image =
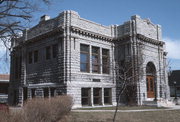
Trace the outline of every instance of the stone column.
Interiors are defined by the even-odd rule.
[[[101,93],[101,102],[104,107],[104,88],[102,88]]]
[[[93,95],[94,97],[93,92],[93,88],[91,86],[91,105],[94,106],[94,102]]]
[[[100,63],[99,61],[100,65],[100,74],[102,74],[102,65],[103,67],[102,60],[102,48],[100,46],[100,53],[99,51],[100,55],[99,53]]]

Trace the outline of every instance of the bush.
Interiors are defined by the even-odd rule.
[[[20,110],[14,111],[15,112],[10,112],[2,111],[0,114],[0,122],[54,122],[63,121],[63,120],[65,117],[70,111],[72,107],[72,98],[69,96],[58,96],[50,99],[48,98],[44,99],[42,98],[29,100],[25,103],[24,107]]]
[[[24,107],[24,111],[26,119],[26,122],[55,122],[62,119],[63,117],[69,113],[72,107],[72,98],[68,96],[59,96],[50,99],[46,98],[47,99],[34,99],[30,100],[26,103]]]

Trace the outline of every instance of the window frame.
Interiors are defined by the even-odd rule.
[[[102,88],[93,88],[93,101],[94,105],[102,105]],[[96,99],[98,102],[96,104]],[[97,91],[96,92],[96,90],[97,90]],[[96,95],[97,94],[99,95]]]
[[[89,69],[90,61],[89,63],[90,56],[89,52],[90,54],[89,48],[90,46],[89,45],[81,44],[80,45],[80,71],[83,72],[89,72],[90,70],[89,71],[90,67]],[[81,58],[81,56],[82,54],[87,56],[87,62],[83,62]],[[88,47],[87,51],[85,51],[81,50],[82,46],[84,46]],[[86,70],[82,70],[81,67],[81,66],[85,64],[86,66]]]
[[[109,105],[112,104],[112,88],[104,88],[104,104],[108,105],[107,104]],[[108,94],[107,96],[105,92],[106,92],[107,89]],[[108,100],[107,101],[109,102],[106,102],[106,100],[107,98]]]
[[[100,48],[98,47],[92,46],[91,57],[92,57],[92,73],[100,73]],[[97,60],[97,62],[95,62],[94,63],[93,59],[94,61],[93,56],[98,58],[96,59],[95,57],[95,61]],[[94,67],[97,68],[97,72],[94,68]],[[95,53],[94,51],[95,49]],[[97,53],[96,51],[97,49]]]
[[[39,60],[39,51],[37,50],[34,51],[34,57],[33,55],[34,59],[34,63],[37,63]]]
[[[102,48],[102,73],[105,74],[110,74],[110,54],[108,53],[110,53],[109,49]],[[107,51],[107,53],[105,56],[103,52],[103,51]],[[108,62],[103,62],[106,60]],[[105,71],[105,69],[106,69],[106,70]]]
[[[46,49],[46,54],[45,52],[46,56],[46,60],[50,60],[51,58],[51,46],[48,46],[44,49]]]
[[[91,88],[81,88],[81,105],[84,106],[90,106],[91,104]],[[84,95],[84,91],[85,92],[87,92],[87,95]],[[84,103],[82,102],[85,101]],[[85,93],[85,94],[86,94],[86,93]]]
[[[53,44],[52,47],[52,56],[53,58],[57,58],[58,54],[58,44]]]
[[[32,64],[33,62],[33,52],[31,51],[29,52],[28,53],[28,64]]]

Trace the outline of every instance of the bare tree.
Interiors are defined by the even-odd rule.
[[[38,10],[40,10],[39,9],[38,5],[41,4],[36,2],[40,2],[41,1],[30,0],[0,0],[0,41],[2,41],[6,48],[9,49],[11,48],[10,43],[11,39],[13,38],[17,38],[28,25],[28,24],[32,18],[32,13]],[[49,0],[41,0],[42,3],[47,4],[45,5],[49,4]]]
[[[144,46],[142,43],[138,43],[136,49],[137,49],[135,54],[132,54],[125,56],[126,57],[122,60],[117,60],[116,63],[115,71],[116,71],[117,89],[117,103],[113,119],[113,122],[115,122],[117,112],[120,101],[122,94],[124,94],[126,100],[129,105],[135,104],[137,101],[136,102],[137,94],[137,87],[138,83],[140,80],[141,76],[143,76],[143,56],[142,52],[144,48]]]

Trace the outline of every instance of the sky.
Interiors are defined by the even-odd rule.
[[[122,24],[126,21],[130,20],[131,16],[136,14],[141,16],[141,18],[149,18],[154,24],[158,24],[162,26],[162,31],[163,39],[166,43],[166,48],[168,52],[168,61],[172,70],[180,70],[180,48],[179,50],[180,44],[180,0],[50,0],[52,1],[50,6],[46,7],[42,4],[38,5],[42,8],[42,10],[33,14],[34,16],[31,26],[34,25],[38,24],[39,20],[40,17],[45,14],[51,16],[51,18],[58,16],[58,14],[65,10],[73,10],[78,12],[80,16],[80,17],[99,23],[103,25]]]

